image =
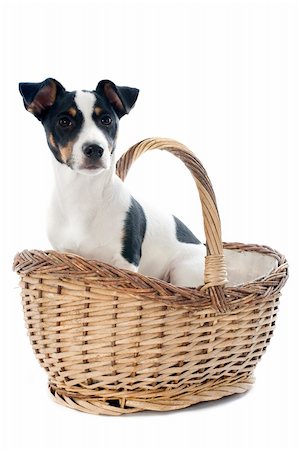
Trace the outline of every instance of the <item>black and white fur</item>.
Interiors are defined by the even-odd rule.
[[[45,129],[48,143],[53,155],[53,162],[56,182],[48,218],[48,236],[53,247],[59,251],[75,253],[89,259],[96,259],[126,269],[168,281],[176,285],[193,287],[203,285],[204,256],[207,249],[179,219],[165,212],[138,202],[130,193],[125,184],[115,175],[115,149],[119,119],[130,111],[136,102],[139,90],[133,88],[117,86],[107,79],[100,82],[94,91],[79,91],[69,92],[56,80],[49,78],[40,83],[20,83],[20,89],[26,109],[35,115],[42,123]]]

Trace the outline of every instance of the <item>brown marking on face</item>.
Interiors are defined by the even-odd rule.
[[[57,148],[57,147],[54,137],[52,133],[51,132],[48,136],[48,140],[50,144],[53,148]]]
[[[76,108],[72,107],[68,110],[69,115],[72,115],[70,116],[75,117],[77,114],[77,112]]]
[[[61,155],[62,160],[66,163],[68,162],[71,156],[73,148],[73,142],[69,142],[66,146],[62,147],[61,145],[59,148]]]
[[[98,107],[97,105],[94,109],[95,114],[98,116],[100,115],[103,110],[101,109],[103,108]]]

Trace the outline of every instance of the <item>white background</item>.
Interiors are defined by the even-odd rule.
[[[150,1],[18,1],[2,1],[1,109],[1,265],[1,342],[3,349],[1,360],[2,448],[22,450],[161,449],[296,449],[298,444],[298,244],[298,1]],[[290,264],[291,277],[283,293],[276,331],[270,346],[256,371],[256,384],[249,394],[172,413],[149,413],[120,417],[92,416],[61,407],[48,398],[46,376],[35,359],[26,334],[17,284],[19,278],[10,270],[14,253],[25,248],[50,248],[45,232],[44,217],[52,186],[50,155],[41,125],[24,110],[17,86],[18,81],[40,81],[48,77],[55,77],[68,89],[94,89],[99,79],[110,78],[116,83],[140,88],[140,96],[134,110],[121,121],[118,154],[140,139],[151,136],[172,137],[187,144],[203,162],[214,185],[222,220],[223,240],[267,244],[286,254]],[[137,163],[128,179],[131,189],[168,208],[182,219],[203,239],[200,209],[193,182],[183,167],[170,156],[155,152]]]

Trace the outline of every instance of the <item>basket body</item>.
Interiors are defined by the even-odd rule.
[[[87,261],[75,256],[51,252],[25,251],[15,257],[15,270],[21,275],[22,300],[27,328],[36,357],[48,373],[50,392],[58,402],[84,412],[115,415],[145,410],[163,411],[183,408],[196,403],[247,391],[251,384],[253,371],[270,341],[275,324],[281,287],[287,279],[287,264],[283,257],[269,248],[237,244],[226,244],[227,248],[266,252],[276,257],[279,265],[272,273],[260,280],[243,286],[223,289],[231,311],[224,313],[218,312],[213,308],[208,294],[195,289],[180,288],[136,274],[114,268],[109,265]]]

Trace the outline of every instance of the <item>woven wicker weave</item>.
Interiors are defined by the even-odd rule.
[[[21,276],[22,299],[26,322],[32,346],[39,362],[48,372],[50,392],[59,403],[88,413],[116,415],[144,410],[164,411],[178,409],[203,401],[216,399],[248,390],[252,383],[252,372],[265,350],[273,333],[281,289],[287,280],[287,264],[285,258],[277,252],[267,247],[234,243],[224,244],[224,248],[269,254],[277,260],[277,267],[256,281],[235,287],[225,287],[226,279],[219,217],[212,186],[202,165],[186,147],[174,141],[163,139],[148,139],[132,147],[118,162],[118,175],[124,179],[133,161],[146,151],[157,148],[169,151],[182,160],[191,172],[196,183],[202,204],[207,245],[205,285],[197,289],[177,287],[165,282],[113,267],[97,261],[88,261],[79,256],[51,251],[24,251],[15,256],[14,268]]]

